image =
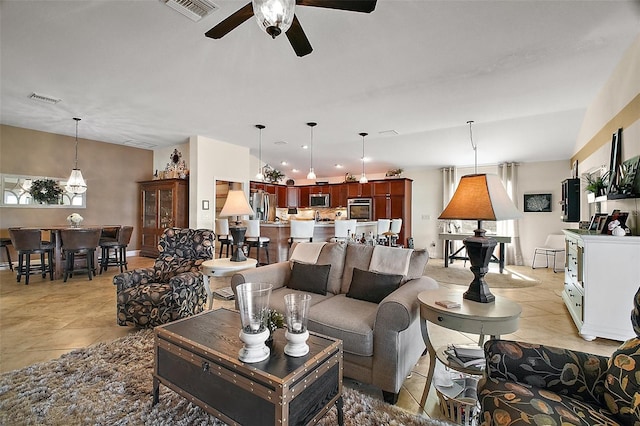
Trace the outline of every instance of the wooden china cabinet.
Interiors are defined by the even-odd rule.
[[[140,255],[154,258],[158,256],[158,242],[165,228],[170,227],[188,227],[188,179],[162,179],[156,180],[139,182],[140,186],[140,220],[139,224],[140,234]]]

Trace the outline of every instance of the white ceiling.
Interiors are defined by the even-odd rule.
[[[585,111],[640,30],[640,1],[431,1],[379,0],[375,12],[366,14],[298,6],[297,15],[315,51],[299,59],[283,35],[274,40],[260,31],[254,20],[249,20],[218,41],[204,37],[204,33],[248,1],[214,0],[219,9],[196,24],[157,0],[129,1],[1,1],[1,123],[72,136],[75,131],[74,115],[81,117],[80,138],[153,148],[184,143],[190,135],[199,135],[250,147],[253,155],[258,155],[258,122],[267,126],[263,133],[263,160],[286,172],[288,176],[304,178],[309,168],[309,152],[300,148],[311,139],[307,121],[319,122],[314,131],[314,164],[318,178],[351,172],[358,176],[361,170],[362,140],[358,132],[369,132],[366,142],[367,173],[382,172],[391,169],[474,164],[467,121],[474,120],[473,137],[478,146],[478,164],[570,159]],[[63,99],[56,105],[41,104],[27,98],[33,92]],[[292,166],[302,170],[296,175],[290,171]],[[336,171],[336,162],[346,166]]]

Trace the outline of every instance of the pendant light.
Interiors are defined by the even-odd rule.
[[[294,18],[295,0],[253,0],[252,3],[253,12],[259,27],[273,38],[288,30],[292,23]]]
[[[254,126],[259,129],[259,167],[258,172],[256,175],[256,180],[260,181],[264,181],[264,176],[262,172],[263,168],[262,163],[262,130],[266,127],[262,124],[258,124]]]
[[[477,144],[473,142],[472,131],[472,125],[475,121],[471,120],[466,123],[469,125],[469,130],[471,146],[474,151],[474,174],[477,174]]]
[[[317,123],[313,122],[309,122],[306,124],[310,127],[311,131],[310,156],[310,170],[306,178],[311,180],[316,179],[316,175],[314,171],[313,164],[313,127],[317,125]]]
[[[81,171],[78,167],[78,124],[81,119],[76,117],[72,119],[76,121],[75,150],[75,165],[67,181],[65,188],[67,192],[75,194],[81,194],[87,191],[87,186],[83,177]]]
[[[364,133],[359,133],[360,136],[362,136],[362,173],[361,177],[359,181],[361,183],[366,183],[369,181],[368,180],[365,174],[365,163],[364,165],[365,159],[365,137],[369,134],[362,132]]]

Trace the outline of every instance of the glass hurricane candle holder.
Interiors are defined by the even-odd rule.
[[[261,283],[245,283],[237,287],[238,304],[241,318],[242,328],[239,335],[240,340],[244,342],[244,346],[239,352],[239,359],[244,362],[249,363],[261,362],[270,356],[270,349],[264,344],[270,334],[269,330],[265,325],[265,316],[267,311],[272,285]]]
[[[285,295],[285,313],[287,328],[285,335],[288,342],[284,349],[285,354],[295,357],[305,356],[309,351],[309,347],[306,343],[309,336],[307,325],[308,314],[311,297],[309,294],[296,294],[295,293]]]

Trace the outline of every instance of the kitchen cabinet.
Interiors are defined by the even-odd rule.
[[[299,207],[299,189],[298,187],[288,186],[290,187],[286,187],[286,202],[287,206],[285,207]]]
[[[301,186],[299,188],[298,207],[309,207],[309,195],[311,192],[311,188],[313,187],[307,186]]]
[[[139,182],[140,188],[140,209],[141,213],[139,222],[140,236],[140,255],[154,258],[158,256],[158,243],[165,228],[172,227],[188,227],[189,206],[188,197],[188,179],[163,179],[158,180]]]
[[[275,185],[275,192],[277,196],[277,207],[280,208],[287,208],[288,206],[288,199],[287,195],[288,187],[280,185]]]
[[[345,184],[347,187],[347,198],[358,198],[356,197],[367,198],[373,196],[373,183],[369,182],[364,184],[357,182],[351,182]]]
[[[580,198],[579,194],[580,188],[580,178],[572,178],[562,181],[561,203],[562,211],[562,215],[561,217],[564,222],[580,222]]]
[[[629,316],[632,309],[634,296],[640,282],[640,269],[637,264],[640,257],[640,236],[625,236],[619,237],[601,234],[591,230],[564,230],[566,245],[565,280],[562,298],[581,336],[589,341],[598,337],[623,341],[635,336]]]
[[[412,229],[411,203],[412,199],[412,181],[409,179],[391,179],[383,181],[372,181],[374,220],[386,218],[403,218],[402,228],[398,240],[400,244],[407,245],[407,240],[411,235]]]
[[[347,184],[331,184],[330,187],[330,199],[331,207],[337,208],[338,207],[346,207],[347,203]]]

